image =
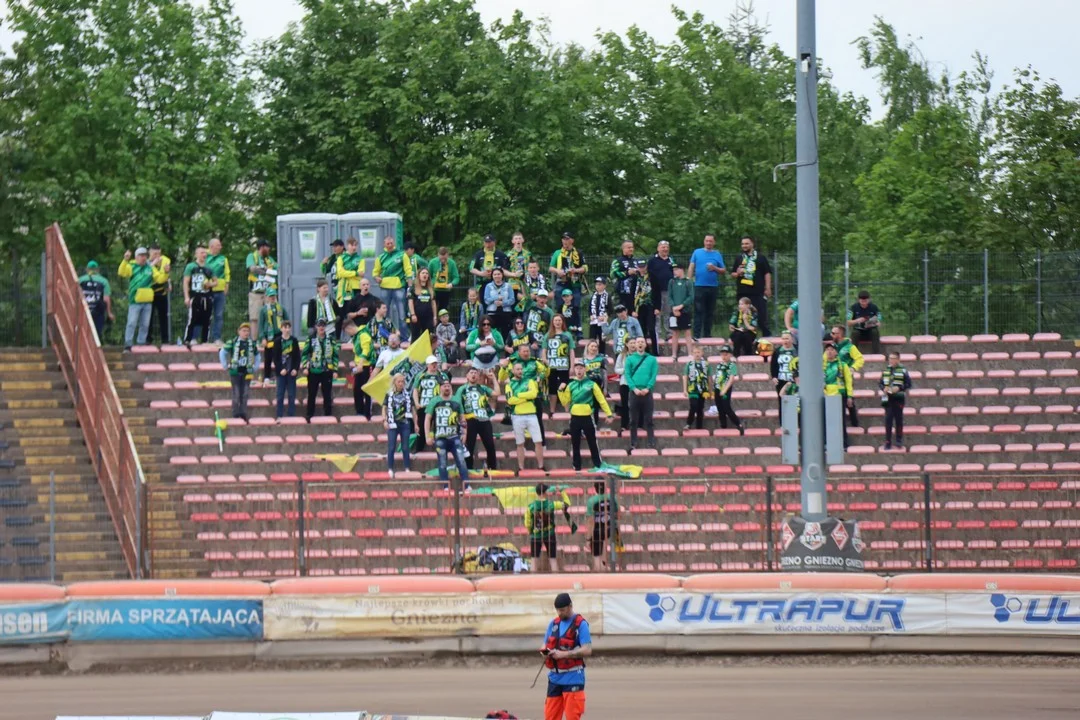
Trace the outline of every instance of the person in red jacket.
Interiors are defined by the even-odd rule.
[[[545,720],[580,720],[585,711],[585,658],[592,655],[591,633],[588,622],[580,615],[574,612],[570,594],[560,592],[554,603],[557,615],[548,626],[544,644],[539,651],[546,657],[545,665],[549,668],[547,694],[545,708]]]

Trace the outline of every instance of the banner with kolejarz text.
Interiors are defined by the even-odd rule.
[[[192,598],[81,598],[55,603],[0,605],[0,643],[9,644],[73,641],[79,642],[122,641],[261,640],[263,636],[262,599]]]

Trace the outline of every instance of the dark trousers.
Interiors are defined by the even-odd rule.
[[[640,307],[638,311],[638,319],[642,329],[643,335],[646,339],[649,347],[650,354],[654,355],[658,355],[658,342],[656,318],[653,305],[647,304]]]
[[[372,401],[370,396],[361,389],[370,379],[371,375],[371,370],[370,366],[366,366],[354,375],[353,395],[354,401],[354,408],[357,415],[362,416],[370,420],[372,412]]]
[[[851,405],[848,409],[849,422],[851,427],[860,427],[858,413],[857,405],[852,398]]]
[[[730,394],[726,395],[717,394],[715,404],[718,411],[721,428],[726,429],[728,425],[729,418],[737,429],[741,429],[742,425],[740,420],[732,407]]]
[[[103,335],[107,313],[103,302],[97,308],[91,309],[91,315],[97,335],[99,343],[103,346],[105,345]]]
[[[695,287],[694,300],[694,311],[692,326],[692,336],[696,339],[707,337],[711,337],[715,311],[719,289],[718,287]]]
[[[325,415],[329,416],[333,414],[333,403],[332,390],[333,372],[311,372],[308,377],[308,391],[306,416],[309,421],[314,415],[317,397],[321,389]]]
[[[170,309],[170,299],[168,293],[160,294],[155,293],[152,305],[151,318],[147,339],[148,345],[153,343],[155,325],[157,325],[161,338],[161,344],[166,345],[171,344]]]
[[[475,450],[478,437],[484,446],[487,458],[487,469],[492,470],[497,469],[497,456],[493,433],[492,421],[483,421],[473,418],[466,421],[466,439],[465,444],[469,454],[466,459],[466,465],[469,470],[474,469]]]
[[[630,436],[631,446],[636,446],[638,427],[645,427],[650,445],[655,443],[654,423],[653,419],[654,411],[654,399],[651,391],[643,396],[631,392],[629,397],[631,419]]]
[[[589,339],[597,341],[599,354],[604,355],[606,351],[606,342],[603,327],[598,325],[590,325]]]
[[[426,448],[426,409],[423,407],[417,407],[416,413],[416,432],[418,436],[417,444],[415,448],[414,452],[423,452]]]
[[[893,429],[895,424],[897,442],[903,443],[904,417],[904,401],[890,398],[885,406],[885,419],[886,443],[892,443]]]
[[[582,470],[581,447],[581,440],[583,435],[588,444],[593,467],[598,467],[602,464],[601,457],[597,441],[595,424],[591,415],[572,416],[570,426],[573,466],[576,471]]]
[[[757,337],[755,333],[743,330],[736,330],[730,334],[730,340],[732,344],[733,354],[736,357],[754,354],[754,344]]]
[[[268,380],[272,378],[277,378],[277,373],[280,373],[281,367],[275,367],[274,358],[274,345],[281,342],[281,335],[277,334],[272,340],[268,341],[267,345],[263,352],[264,360],[264,380]]]
[[[698,396],[689,398],[689,410],[686,425],[698,429],[702,429],[704,422],[705,398]]]
[[[630,426],[630,416],[629,397],[630,395],[628,386],[624,384],[620,384],[620,408],[620,430],[628,430]]]
[[[436,290],[434,294],[437,308],[440,311],[444,309],[448,309],[451,301],[451,290]]]
[[[199,342],[206,343],[208,339],[213,315],[213,305],[211,296],[207,294],[192,294],[191,299],[191,304],[188,308],[188,320],[185,331],[184,342],[191,343],[195,338],[196,331],[199,335]],[[157,302],[156,295],[152,311],[151,320],[156,314]]]
[[[289,373],[284,376],[278,376],[276,383],[276,417],[281,418],[286,414],[291,417],[295,415],[296,383],[297,378]],[[287,410],[285,405],[286,397],[288,401]]]
[[[763,295],[744,295],[750,300],[758,315],[758,329],[761,337],[769,337],[770,335],[767,300]]]
[[[633,293],[629,294],[624,294],[620,293],[617,295],[618,299],[618,303],[626,307],[630,313],[633,313],[635,306],[635,296]]]
[[[880,333],[878,327],[867,328],[865,329],[856,327],[851,329],[851,339],[856,345],[862,343],[870,343],[871,347],[872,353],[877,354],[881,353]]]
[[[231,387],[231,403],[232,414],[233,418],[240,418],[247,419],[247,407],[249,392],[249,384],[247,378],[246,373],[241,372],[241,374],[234,375],[230,375]]]
[[[541,445],[547,448],[546,433],[543,418],[544,412],[540,402],[536,402],[537,410],[536,415],[541,435]]]

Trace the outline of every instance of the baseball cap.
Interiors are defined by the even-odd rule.
[[[723,353],[732,353],[732,347],[726,344],[721,347],[720,352]]]
[[[316,323],[317,328],[318,327],[325,327],[327,324],[326,320],[322,319],[319,319]]]
[[[99,265],[96,260],[91,260],[86,264],[87,269],[95,269],[99,267]]]
[[[425,361],[425,364],[430,364],[439,362],[437,357],[433,355],[428,355]]]
[[[554,602],[554,607],[557,609],[561,609],[572,605],[572,601],[570,595],[564,592],[557,595]]]
[[[135,251],[135,256],[143,255],[147,255],[148,253],[147,249],[145,247],[139,246]]]
[[[266,296],[268,297],[273,296],[277,296],[278,292],[276,288],[269,288],[266,292]]]
[[[626,306],[622,304],[619,304],[615,306],[614,311],[617,313],[626,312],[627,310]]]
[[[445,316],[449,316],[449,314],[448,310],[444,308],[438,312],[438,316],[440,317]]]
[[[536,292],[537,297],[547,297],[549,294],[546,290],[542,289],[541,289]]]
[[[250,330],[251,326],[249,322],[243,322],[238,326],[238,330],[240,329],[244,329],[246,328]]]
[[[566,288],[567,289],[563,289],[561,294],[564,296],[572,296],[573,294],[573,290]]]
[[[571,233],[567,231],[562,234],[562,239],[574,239],[572,234]]]
[[[585,363],[581,360],[576,360],[574,364],[575,367],[579,366],[584,367],[585,367]]]
[[[490,242],[496,242],[496,238],[495,236],[491,234],[486,234],[488,235],[485,235],[483,240],[485,243]]]
[[[594,282],[597,283],[602,283],[606,284],[606,280],[605,278],[601,276],[597,276]]]
[[[334,239],[330,244],[331,247],[341,246],[342,247],[346,244],[339,237],[338,239]]]
[[[256,247],[265,247],[263,246],[269,247],[270,243],[265,239],[260,238],[256,242]]]

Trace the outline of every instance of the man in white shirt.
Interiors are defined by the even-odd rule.
[[[405,350],[400,347],[401,342],[400,337],[397,333],[392,333],[388,339],[388,346],[381,351],[378,357],[375,365],[376,373],[392,364],[395,359],[405,353]]]

